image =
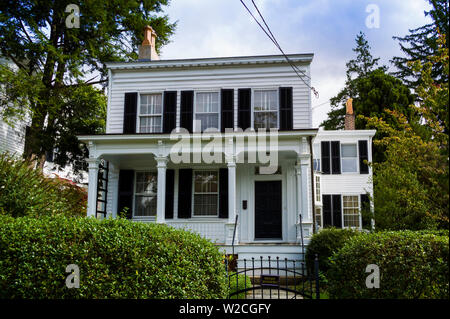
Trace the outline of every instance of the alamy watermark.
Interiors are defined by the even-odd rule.
[[[79,288],[80,286],[80,271],[78,265],[74,264],[68,264],[66,268],[66,273],[70,273],[66,278],[66,287],[70,289],[73,288]]]
[[[80,28],[80,13],[79,6],[75,4],[70,4],[66,6],[65,12],[70,14],[66,17],[65,23],[67,28]]]
[[[376,28],[380,28],[380,9],[378,5],[371,3],[373,4],[368,4],[366,7],[366,13],[370,13],[369,14],[366,18],[365,23],[366,27],[370,29]]]
[[[370,273],[366,278],[366,287],[370,289],[376,288],[380,288],[380,272],[379,267],[375,264],[368,264],[366,268],[365,273]]]

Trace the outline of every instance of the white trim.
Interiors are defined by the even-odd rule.
[[[152,132],[147,134],[163,133],[164,111],[164,91],[140,91],[139,93],[138,91],[137,107],[136,118],[137,116],[136,123],[136,133],[140,133],[140,121],[141,113],[140,115],[141,103],[141,95],[153,95],[160,94],[161,96],[161,114],[149,115],[142,115],[142,117],[153,117],[160,116],[161,118],[161,131],[159,132]]]
[[[192,169],[192,182],[191,203],[191,219],[193,218],[197,219],[214,218],[219,218],[220,200],[220,177],[219,170],[217,169],[201,168],[199,169]],[[198,171],[212,171],[217,172],[217,210],[216,215],[195,215],[194,206],[195,208],[195,172]],[[216,194],[214,193],[200,193],[203,194]]]
[[[218,125],[217,132],[221,132],[221,89],[220,89],[210,88],[212,89],[198,90],[194,90],[193,103],[193,116],[192,131],[196,133],[202,133],[201,128],[200,126],[200,131],[197,131],[195,126],[196,116],[196,111],[197,93],[218,93],[218,112],[217,110],[218,118]],[[204,112],[202,113],[198,113],[201,114],[214,114],[217,112]]]
[[[254,106],[255,100],[254,95],[255,91],[276,91],[277,99],[276,97],[277,105],[277,111],[276,109],[277,117],[277,125],[276,129],[279,130],[280,128],[280,113],[279,96],[279,92],[280,86],[265,86],[267,87],[261,86],[263,87],[259,87],[251,88],[251,121],[250,126],[252,130],[255,130],[254,121],[254,111],[255,113]]]

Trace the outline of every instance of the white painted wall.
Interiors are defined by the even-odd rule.
[[[22,122],[19,122],[13,127],[8,124],[0,119],[0,153],[5,152],[14,153],[19,156],[23,154],[24,149],[25,135],[25,129],[26,125]]]

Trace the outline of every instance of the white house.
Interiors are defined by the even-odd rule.
[[[315,219],[314,207],[322,206],[326,217],[326,204],[314,200],[314,178],[320,174],[313,172],[313,140],[318,141],[317,129],[312,128],[312,118],[310,86],[310,65],[314,54],[293,54],[288,57],[305,75],[302,82],[282,55],[170,60],[160,60],[150,46],[155,42],[155,34],[147,28],[146,39],[140,49],[140,61],[108,63],[109,77],[106,135],[78,136],[89,148],[89,183],[88,216],[116,216],[124,210],[128,218],[135,221],[164,223],[173,227],[190,229],[215,242],[229,253],[234,243],[234,251],[241,258],[264,255],[283,256],[296,259],[300,256],[302,235],[306,245],[314,230]],[[321,139],[342,139],[345,154],[346,137],[356,142],[359,138],[366,140],[370,150],[370,132],[343,132],[341,137],[337,131],[336,137],[324,132]],[[332,188],[327,188],[325,175],[322,171],[322,195],[337,194]],[[352,193],[364,194],[364,187],[359,182]]]

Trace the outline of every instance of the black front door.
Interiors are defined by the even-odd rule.
[[[281,181],[255,181],[255,239],[282,239],[282,200]]]

